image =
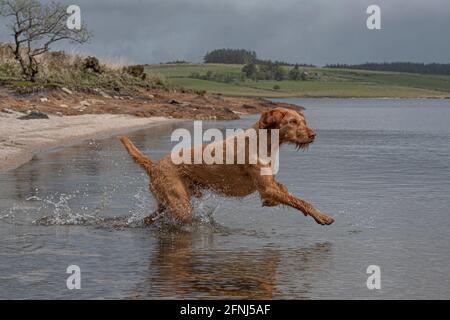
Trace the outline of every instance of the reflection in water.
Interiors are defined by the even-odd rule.
[[[215,232],[211,226],[198,225],[192,230],[187,232],[183,231],[175,231],[167,233],[160,233],[158,237],[158,244],[150,262],[147,279],[139,287],[136,291],[143,293],[136,294],[132,297],[137,299],[148,298],[167,298],[180,297],[184,298],[253,299],[271,299],[279,297],[289,298],[289,292],[283,292],[284,288],[278,286],[278,276],[280,263],[283,257],[289,268],[301,278],[303,272],[314,269],[323,264],[329,253],[331,247],[330,243],[317,244],[311,247],[283,251],[275,248],[250,249],[242,248],[231,251],[215,249]],[[303,284],[302,297],[308,297],[308,289],[310,285],[307,281]],[[292,292],[295,298],[299,298],[297,287],[296,293]],[[147,288],[147,292],[142,292],[142,288]]]
[[[39,179],[40,173],[35,170],[29,170],[24,174],[14,170],[15,182],[15,194],[18,200],[24,200],[31,195],[34,195],[34,187]]]
[[[191,233],[183,233],[176,235],[161,235],[158,248],[150,265],[150,276],[149,281],[153,287],[158,286],[158,290],[149,293],[149,297],[157,292],[168,297],[179,296],[183,297],[224,298],[269,299],[274,296],[276,271],[281,256],[278,251],[270,249],[256,251],[252,250],[236,250],[235,252],[194,250],[195,236]],[[208,241],[212,239],[202,239]]]

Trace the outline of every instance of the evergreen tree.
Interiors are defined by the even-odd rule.
[[[213,63],[236,64],[247,64],[254,63],[257,59],[256,53],[254,51],[250,51],[243,49],[218,49],[207,53],[204,58],[204,63]]]
[[[296,81],[301,79],[301,71],[299,70],[299,66],[297,63],[289,72],[289,79],[292,80]]]
[[[242,72],[245,73],[246,77],[249,78],[255,78],[258,70],[257,71],[257,66],[253,63],[249,63],[251,64],[247,64],[242,68]]]

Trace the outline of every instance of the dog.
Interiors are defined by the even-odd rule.
[[[275,180],[274,174],[261,175],[261,170],[270,167],[266,162],[258,161],[252,165],[248,160],[253,154],[246,139],[245,148],[240,149],[246,153],[246,162],[242,164],[194,164],[174,164],[172,154],[168,154],[158,161],[152,161],[147,157],[126,137],[119,138],[135,162],[145,169],[150,178],[150,189],[157,201],[158,205],[157,209],[151,216],[144,219],[144,223],[149,224],[153,223],[158,216],[168,212],[181,223],[188,224],[192,222],[193,210],[191,203],[191,197],[202,197],[202,190],[210,190],[218,194],[229,197],[243,197],[258,191],[261,198],[263,206],[272,206],[283,205],[292,207],[311,217],[320,225],[329,225],[333,223],[334,219],[322,213],[311,204],[289,193],[286,187]],[[316,133],[307,126],[304,115],[298,111],[282,108],[276,108],[262,113],[260,119],[249,129],[257,132],[263,129],[270,131],[278,128],[279,144],[293,144],[299,149],[303,149],[315,141]],[[209,145],[204,145],[183,149],[176,152],[190,152],[192,158],[196,148],[203,150]],[[228,143],[237,141],[237,135],[217,143],[224,146]],[[272,148],[271,135],[267,134],[268,154]],[[234,151],[235,160],[239,152],[236,145]]]

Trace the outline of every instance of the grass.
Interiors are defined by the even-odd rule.
[[[401,97],[408,98],[437,98],[450,96],[450,76],[409,74],[405,73],[371,71],[342,69],[318,68],[301,68],[311,74],[319,73],[320,79],[313,79],[305,81],[255,81],[249,80],[232,83],[225,83],[208,80],[195,79],[190,77],[193,73],[205,74],[209,71],[216,73],[240,74],[242,65],[212,64],[181,64],[179,65],[151,65],[146,67],[146,73],[151,74],[158,74],[162,75],[175,85],[188,89],[199,90],[205,90],[212,93],[219,93],[232,96],[281,97],[338,97],[345,98],[352,97],[369,98],[386,97],[397,98]],[[290,67],[285,67],[288,72]]]
[[[174,64],[172,65],[169,64],[165,65],[155,65],[147,66],[147,71],[151,73],[162,74],[169,78],[182,78],[189,77],[192,73],[197,72],[203,74],[209,71],[213,72],[226,73],[234,73],[239,74],[241,73],[242,65],[218,64]]]

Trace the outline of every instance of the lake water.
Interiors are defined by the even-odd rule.
[[[143,227],[140,220],[154,209],[154,201],[147,188],[148,177],[133,163],[116,138],[95,141],[38,155],[30,162],[15,170],[0,175],[0,298],[65,298],[69,299],[112,298],[148,299],[167,298],[265,298],[302,299],[335,298],[339,299],[450,298],[450,100],[286,99],[307,107],[305,113],[310,126],[318,132],[317,141],[304,152],[296,152],[292,146],[282,147],[278,179],[294,194],[315,204],[317,208],[337,219],[334,225],[323,227],[291,208],[262,208],[259,197],[254,195],[241,199],[228,199],[209,194],[196,203],[196,222],[190,230],[182,230],[166,225]],[[169,135],[177,127],[192,127],[188,121],[137,132],[130,137],[153,159],[158,159],[172,148]],[[78,265],[81,270],[81,290],[68,290],[66,285],[68,265]],[[366,286],[368,265],[378,265],[381,271],[381,290],[369,290]],[[232,122],[208,122],[204,127],[233,128],[250,126],[256,116]]]

